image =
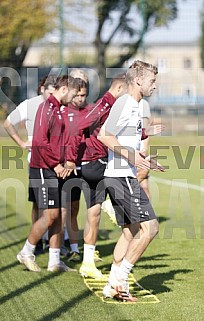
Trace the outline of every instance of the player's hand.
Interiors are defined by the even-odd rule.
[[[75,172],[73,173],[77,176],[76,164],[74,162],[68,161],[64,164],[64,166],[68,171],[68,175],[69,177],[73,170]]]
[[[152,136],[160,134],[165,130],[165,126],[161,124],[156,124],[154,125],[150,125],[146,128],[145,129],[145,134],[148,136]]]
[[[148,177],[149,170],[145,169],[137,168],[137,178],[139,183],[140,183],[145,179]]]
[[[139,151],[136,151],[134,154],[134,159],[133,157],[133,153],[129,158],[129,162],[139,168],[147,170],[150,170],[151,166],[150,162],[147,159],[146,161],[146,156],[141,154]]]
[[[68,175],[68,170],[64,168],[61,164],[58,164],[54,169],[55,172],[58,178],[59,177],[65,179]]]
[[[164,172],[165,170],[165,169],[157,160],[158,155],[150,155],[145,158],[145,159],[149,161],[150,163],[150,168],[155,171],[160,171]]]
[[[32,144],[32,142],[28,140],[29,141],[25,141],[24,143],[24,140],[21,144],[21,148],[24,149],[31,150]]]

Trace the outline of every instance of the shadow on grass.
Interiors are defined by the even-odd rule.
[[[113,254],[114,249],[116,244],[116,241],[113,241],[113,242],[106,244],[97,244],[96,249],[99,250],[100,254],[100,255],[102,258]]]
[[[3,296],[1,296],[0,301],[0,305],[1,305],[8,301],[28,291],[45,283],[50,280],[53,280],[53,278],[60,277],[61,273],[50,273],[50,274],[45,276],[40,279],[36,280],[9,293]],[[5,269],[11,268],[20,263],[16,262],[6,266]],[[86,296],[91,295],[90,291],[87,290],[85,294],[84,293],[83,298],[88,297]],[[78,299],[76,297],[73,304],[78,303]],[[70,302],[70,301],[66,303],[66,310],[70,303]],[[3,280],[1,280],[1,286],[5,285],[4,284]],[[50,320],[52,319],[46,318],[41,320]],[[2,272],[4,269],[3,267],[0,271]],[[62,310],[65,312],[65,309]],[[29,271],[26,272],[30,273]],[[72,307],[72,302],[71,305]]]
[[[172,290],[166,285],[164,284],[167,282],[173,282],[175,277],[175,275],[180,274],[180,273],[185,274],[193,272],[193,270],[187,269],[180,269],[176,270],[172,270],[168,272],[164,273],[157,273],[146,276],[137,281],[145,288],[150,289],[156,294],[167,292],[171,292]],[[179,280],[175,280],[176,283]],[[181,282],[180,279],[179,282]]]
[[[6,220],[14,217],[18,214],[14,213],[9,213],[11,214],[7,214],[4,216],[1,215],[0,218],[0,222],[2,220]],[[1,207],[0,209],[1,211]]]
[[[0,273],[5,271],[9,269],[11,269],[19,265],[19,262],[17,261],[15,262],[14,262],[10,264],[0,268]],[[1,300],[0,298],[0,302],[1,304]]]
[[[161,224],[166,221],[170,219],[170,218],[162,216],[158,216],[159,225],[160,224]]]
[[[20,224],[16,226],[15,226],[2,230],[0,230],[0,234],[2,234],[10,232],[21,228],[27,226],[31,224],[29,223],[22,223],[24,224]]]
[[[60,316],[61,315],[67,312],[67,313],[71,313],[69,311],[69,309],[75,306],[76,304],[79,305],[80,301],[81,301],[87,298],[88,297],[94,295],[88,290],[84,290],[82,294],[78,295],[72,299],[63,304],[61,307],[54,311],[46,315],[41,318],[40,318],[35,321],[46,321],[57,320]],[[82,321],[83,320],[83,316],[81,316]]]
[[[20,244],[22,243],[23,244],[25,242],[26,238],[23,238],[23,239],[15,241],[16,242],[11,243],[7,243],[7,244],[0,247],[0,250],[4,250]]]

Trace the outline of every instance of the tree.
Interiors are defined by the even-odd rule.
[[[98,20],[98,25],[94,44],[96,48],[98,60],[97,62],[98,72],[101,78],[102,88],[105,83],[105,68],[107,67],[118,68],[122,66],[125,61],[131,58],[135,54],[142,43],[144,34],[155,27],[165,25],[177,16],[177,0],[111,0],[113,1],[105,0],[95,1]],[[116,36],[126,34],[129,41],[121,44],[123,50],[116,63],[109,66],[107,64],[106,54],[108,48],[116,37]],[[104,31],[108,24],[114,26],[109,28],[108,32],[108,36],[104,37]],[[117,18],[112,14],[117,12]]]
[[[14,86],[9,86],[12,80],[17,71],[21,68],[27,52],[33,41],[42,38],[46,33],[54,28],[54,19],[56,15],[56,11],[52,5],[52,0],[25,0],[21,1],[9,0],[1,0],[0,7],[0,63],[1,71],[0,73],[1,87],[3,91],[2,95],[4,103],[6,101],[10,108],[13,108],[13,101],[15,101],[16,91],[19,89]],[[7,99],[8,96],[11,99]]]
[[[48,0],[25,0],[21,1],[9,0],[2,0],[0,6],[0,46],[1,50],[0,61],[0,66],[7,66],[15,68],[21,67],[28,49],[33,41],[42,37],[53,28],[53,19],[55,14],[51,6],[52,1]]]

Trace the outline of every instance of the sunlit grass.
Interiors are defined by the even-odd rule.
[[[14,161],[9,161],[9,169],[1,169],[0,214],[0,279],[1,283],[0,292],[0,318],[5,321],[16,320],[24,321],[31,320],[46,321],[50,320],[83,321],[105,320],[110,321],[202,321],[204,313],[203,291],[204,285],[203,267],[204,263],[204,243],[203,192],[175,185],[166,185],[153,180],[154,177],[170,180],[185,182],[199,186],[203,176],[203,171],[199,166],[199,155],[198,146],[202,144],[202,139],[197,137],[192,138],[187,142],[185,137],[162,137],[153,139],[151,145],[170,146],[169,149],[160,150],[158,154],[167,157],[159,162],[169,165],[169,169],[164,173],[151,173],[151,197],[160,222],[160,232],[158,236],[152,243],[132,271],[135,277],[143,287],[153,292],[161,302],[156,304],[136,304],[132,305],[114,304],[106,304],[88,290],[79,274],[75,273],[51,274],[46,270],[48,257],[47,252],[36,259],[42,268],[42,273],[32,273],[27,271],[16,261],[16,255],[21,248],[28,234],[30,226],[30,205],[27,201],[27,172],[26,153],[23,154],[22,159],[24,165],[22,169],[17,169]],[[114,245],[120,233],[120,228],[113,226],[106,213],[102,213],[99,237],[97,247],[104,261],[96,265],[104,271],[108,271],[110,267]],[[171,146],[179,146],[184,161],[189,147],[195,141],[196,147],[189,169],[179,169]],[[83,229],[86,213],[86,209],[82,199],[79,216],[80,228]],[[8,139],[1,140],[1,146],[15,145]],[[81,264],[73,264],[78,270]],[[80,244],[82,250],[82,238]]]

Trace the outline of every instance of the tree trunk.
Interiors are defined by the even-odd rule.
[[[22,46],[19,50],[19,54],[16,54],[18,49],[14,48],[13,47],[10,53],[10,55],[6,58],[0,58],[0,80],[1,78],[0,87],[0,105],[2,105],[7,109],[7,113],[10,113],[16,106],[19,102],[19,93],[21,85],[21,79],[20,70],[23,64],[28,48],[27,46]]]

